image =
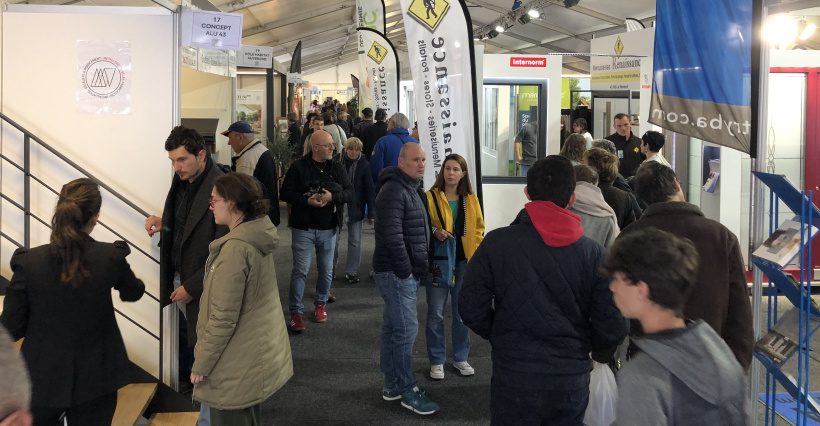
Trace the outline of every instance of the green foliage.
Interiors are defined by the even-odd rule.
[[[577,92],[573,93],[572,91],[581,90],[579,83],[579,79],[575,78],[569,78],[569,84],[570,90],[572,94],[571,95],[570,107],[574,109],[578,105],[581,100],[591,103],[590,97],[581,93]]]
[[[282,136],[278,134],[273,140],[265,138],[265,142],[267,147],[271,153],[277,166],[277,168],[280,177],[285,175],[287,168],[292,161],[292,160],[296,158],[296,153],[288,142],[287,136]]]
[[[358,105],[358,96],[357,96],[355,97],[354,97],[349,100],[351,111],[348,111],[351,116],[353,116],[357,115],[359,110]]]

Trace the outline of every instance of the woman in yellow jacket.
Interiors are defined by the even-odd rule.
[[[484,221],[478,200],[472,189],[465,159],[457,154],[451,154],[446,157],[433,187],[426,193],[428,209],[434,230],[433,235],[438,241],[444,241],[448,238],[456,238],[456,257],[453,287],[438,285],[426,285],[426,293],[428,308],[426,322],[426,336],[428,355],[431,364],[430,377],[434,379],[443,379],[446,348],[443,317],[448,295],[451,299],[452,319],[453,366],[461,375],[468,376],[474,374],[474,370],[467,361],[470,346],[469,329],[464,325],[458,312],[458,295],[461,288],[467,263],[483,239]]]

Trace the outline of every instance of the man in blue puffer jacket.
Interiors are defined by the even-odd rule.
[[[381,370],[384,374],[383,398],[388,401],[401,399],[404,407],[423,415],[434,413],[439,407],[426,397],[423,390],[419,388],[413,368],[412,348],[418,332],[418,318],[416,304],[416,296],[420,280],[428,271],[428,249],[431,232],[431,227],[425,203],[426,198],[419,184],[425,170],[425,153],[419,144],[406,144],[401,147],[398,157],[398,167],[388,167],[380,173],[379,178],[384,188],[376,197],[375,247],[373,263],[374,277],[384,301],[384,322],[381,338]]]
[[[394,113],[388,121],[387,133],[377,141],[370,159],[373,178],[375,185],[375,190],[377,194],[380,190],[381,184],[379,180],[379,174],[381,170],[398,164],[399,153],[405,143],[411,142],[418,144],[418,142],[410,136],[409,131],[410,124],[408,118],[402,113]]]
[[[458,303],[463,322],[481,337],[489,339],[492,346],[491,416],[493,425],[582,425],[589,394],[590,352],[612,349],[627,335],[628,324],[613,302],[608,279],[598,276],[598,270],[604,259],[604,247],[583,234],[580,217],[567,209],[575,200],[575,179],[571,162],[563,157],[552,155],[535,163],[528,172],[525,193],[530,200],[512,225],[488,233],[468,264]]]

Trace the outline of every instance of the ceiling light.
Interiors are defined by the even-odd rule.
[[[814,33],[816,29],[816,25],[814,24],[807,24],[803,30],[800,34],[799,39],[801,40],[805,40],[811,37],[813,33]]]
[[[530,22],[532,19],[532,17],[531,16],[527,14],[523,14],[518,18],[518,22],[522,24],[526,24]]]
[[[500,25],[498,25],[495,27],[495,31],[498,33],[503,33],[505,30],[504,26]]]
[[[578,4],[580,0],[564,0],[563,2],[566,8],[570,8],[577,5]]]
[[[528,11],[528,15],[532,18],[536,18],[536,19],[540,17],[540,12],[536,9],[531,9]]]
[[[765,37],[774,45],[776,45],[781,48],[785,48],[786,45],[794,41],[798,34],[797,21],[786,15],[775,15],[768,18],[764,32]]]

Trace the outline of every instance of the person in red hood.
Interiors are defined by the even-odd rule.
[[[580,217],[567,209],[575,200],[575,178],[571,162],[563,157],[552,155],[538,161],[528,171],[525,192],[529,201],[511,225],[488,233],[468,264],[459,300],[459,312],[464,323],[477,334],[491,342],[493,364],[490,411],[493,425],[547,424],[582,425],[589,396],[589,374],[592,368],[590,352],[605,352],[621,342],[628,333],[628,324],[613,302],[608,279],[597,275],[606,251],[600,244],[583,235]]]

